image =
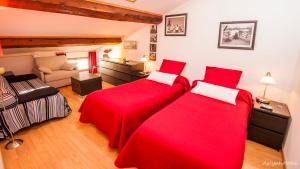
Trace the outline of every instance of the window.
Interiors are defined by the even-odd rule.
[[[88,52],[67,52],[66,54],[68,62],[71,63],[75,63],[77,66],[78,70],[88,70],[89,66],[88,56]]]
[[[71,63],[75,63],[79,71],[80,70],[88,70],[88,66],[89,68],[88,63],[88,58],[75,58],[77,59],[71,58],[73,59],[68,59],[68,62]]]

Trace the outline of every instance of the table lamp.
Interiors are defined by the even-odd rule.
[[[148,58],[145,54],[144,56],[141,56],[143,57],[139,60],[144,63],[144,68],[143,73],[146,74],[147,73],[146,70],[146,63],[148,62]]]
[[[270,72],[267,72],[265,76],[260,80],[260,83],[265,84],[265,87],[264,92],[262,97],[258,97],[257,100],[257,101],[261,103],[268,104],[270,103],[270,100],[266,98],[266,94],[268,86],[271,85],[276,84],[276,82],[272,76]]]
[[[0,67],[0,75],[3,75],[5,72],[5,68],[4,67]]]

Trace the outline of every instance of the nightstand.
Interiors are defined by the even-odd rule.
[[[252,140],[278,150],[281,149],[285,136],[286,136],[290,118],[290,114],[287,105],[279,102],[271,101],[270,105],[273,107],[273,111],[268,110],[260,108],[260,104],[256,102],[255,102],[252,116],[248,130],[248,139]]]

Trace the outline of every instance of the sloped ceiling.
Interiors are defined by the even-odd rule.
[[[61,36],[84,37],[114,37],[127,36],[146,25],[145,24],[128,22],[123,22],[107,20],[92,18],[77,16],[63,14],[53,13],[19,9],[0,7],[0,36]],[[125,6],[129,8],[162,14],[171,9],[186,1],[184,0],[138,0],[134,3],[127,2],[126,0],[105,0],[100,2],[115,4],[121,6]],[[100,1],[98,0],[90,0],[93,1]]]
[[[0,36],[61,36],[84,37],[114,37],[123,36],[131,33],[144,26],[146,24],[123,22],[106,20],[86,17],[54,13],[35,11],[19,9],[9,8],[0,8],[0,20],[1,24],[0,29]]]
[[[181,4],[187,1],[188,0],[138,0],[135,2],[134,3],[126,1],[127,0],[91,0],[89,1],[99,2],[103,2],[118,5],[123,6],[134,9],[146,11],[154,13],[163,14]]]

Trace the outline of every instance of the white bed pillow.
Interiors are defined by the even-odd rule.
[[[178,75],[166,73],[155,71],[151,73],[147,78],[147,80],[150,80],[165,84],[172,86],[174,82],[178,76]]]
[[[211,84],[203,82],[198,81],[196,86],[190,91],[193,93],[198,94],[209,97],[215,99],[223,101],[231,104],[236,105],[236,98],[240,90],[228,88]]]
[[[62,66],[61,69],[64,70],[71,71],[75,69],[76,67],[76,65],[72,63],[65,62]]]

